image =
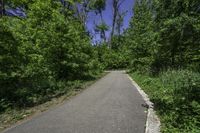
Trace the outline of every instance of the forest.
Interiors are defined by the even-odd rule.
[[[76,90],[76,84],[84,83],[89,80],[94,80],[105,70],[116,70],[123,69],[127,71],[149,96],[152,101],[155,105],[155,109],[161,120],[161,131],[164,133],[200,133],[200,0],[134,0],[133,13],[128,29],[122,30],[124,19],[126,15],[126,11],[121,9],[121,3],[126,0],[112,0],[112,24],[108,25],[102,16],[106,6],[106,0],[11,0],[1,0],[0,5],[0,109],[0,115],[9,110],[31,107],[45,102],[55,97],[61,96],[69,91],[70,87]],[[100,41],[94,43],[93,39],[94,35],[88,31],[86,25],[89,13],[94,13],[100,17],[99,23],[95,27],[95,31],[100,37]],[[24,17],[6,15],[5,10],[10,7],[14,8],[21,7],[26,14]],[[110,35],[105,34],[109,31]]]

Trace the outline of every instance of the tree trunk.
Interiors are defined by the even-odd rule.
[[[117,13],[118,9],[118,4],[119,0],[113,0],[113,16],[112,27],[110,39],[110,48],[112,48],[112,39],[114,35],[115,28],[116,22]]]
[[[105,43],[106,41],[106,37],[105,30],[103,30],[102,33],[103,39]],[[99,12],[101,19],[102,24],[104,22],[103,18],[102,11],[99,11]]]
[[[2,17],[3,16],[5,12],[4,5],[4,1],[2,0],[0,0],[0,17]]]

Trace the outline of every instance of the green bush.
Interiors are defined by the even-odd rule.
[[[73,82],[78,84],[77,80],[87,80],[92,79],[102,71],[101,66],[97,57],[97,54],[93,46],[91,45],[89,35],[86,34],[85,29],[81,22],[77,20],[74,15],[74,11],[70,8],[66,8],[65,11],[61,12],[62,5],[59,2],[50,0],[42,1],[44,0],[37,0],[26,5],[27,18],[23,19],[15,17],[7,17],[5,16],[0,19],[0,93],[0,112],[11,107],[25,107],[34,105],[45,101],[55,96],[65,93],[68,89],[66,88],[68,81]]]
[[[140,73],[135,73],[134,72],[133,77],[146,92],[150,97],[151,100],[155,103],[155,107],[159,114],[161,119],[162,127],[162,132],[167,133],[187,133],[191,132],[192,133],[196,133],[200,132],[200,78],[200,74],[187,70],[169,70],[165,72],[164,72],[159,75],[159,77],[151,77],[147,75],[145,76],[138,74]]]
[[[160,76],[161,83],[162,83],[165,90],[165,93],[169,93],[162,98],[163,99],[166,97],[168,97],[170,101],[171,101],[169,106],[168,104],[168,109],[163,110],[163,112],[170,111],[170,113],[174,113],[174,117],[173,119],[169,119],[173,126],[178,128],[180,129],[184,129],[183,132],[195,131],[195,129],[199,129],[200,125],[200,78],[200,74],[191,71],[185,70],[172,70],[164,73]],[[168,120],[167,116],[166,119]]]
[[[174,98],[177,102],[178,101],[186,103],[189,103],[193,101],[199,101],[200,103],[200,74],[191,71],[185,70],[177,70],[179,71],[171,70],[173,71],[168,71],[162,74],[161,75],[161,79],[163,84],[165,88],[173,88]]]

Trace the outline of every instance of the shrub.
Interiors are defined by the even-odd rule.
[[[162,74],[161,74],[160,78],[161,82],[162,83],[165,90],[168,94],[163,97],[162,99],[167,98],[165,97],[170,97],[171,104],[170,105],[168,110],[169,110],[171,114],[174,113],[173,118],[174,119],[169,119],[166,117],[167,120],[170,120],[170,123],[174,123],[172,125],[175,127],[182,129],[186,130],[186,132],[188,132],[196,128],[200,127],[200,121],[199,123],[200,117],[200,74],[191,71],[185,70],[173,70],[169,71],[168,69],[168,71]]]
[[[31,106],[45,101],[54,96],[62,94],[67,91],[65,88],[67,81],[73,81],[78,84],[75,80],[88,80],[94,78],[101,70],[97,56],[93,47],[90,42],[89,35],[86,34],[84,26],[74,17],[73,10],[66,8],[65,12],[61,12],[61,5],[58,1],[45,0],[47,1],[37,0],[28,4],[26,10],[27,16],[24,20],[16,17],[2,17],[0,20],[0,94],[0,111],[3,111],[8,108],[13,106],[22,107]]]
[[[162,126],[162,132],[167,133],[174,133],[178,132],[183,133],[189,133],[187,132],[195,133],[200,132],[200,78],[200,74],[192,71],[186,70],[169,70],[167,71],[162,73],[157,77],[151,77],[147,75],[145,76],[138,73],[133,73],[133,77],[146,92],[150,97],[150,98],[155,105],[156,110],[157,110],[159,115],[160,115]]]

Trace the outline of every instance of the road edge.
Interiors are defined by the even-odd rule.
[[[148,107],[147,119],[146,124],[145,133],[160,133],[160,125],[161,125],[159,117],[157,116],[154,110],[154,108],[153,104],[150,100],[148,96],[141,88],[130,76],[130,75],[127,74],[128,78],[130,79],[132,83],[138,91],[143,98]]]
[[[0,131],[0,133],[5,133],[14,128],[17,128],[19,126],[39,117],[45,113],[49,112],[63,105],[67,102],[68,102],[74,98],[75,97],[79,95],[85,91],[89,88],[94,84],[105,77],[105,76],[109,74],[111,72],[104,71],[103,70],[102,75],[99,76],[101,77],[96,77],[98,78],[93,81],[90,82],[92,83],[85,83],[86,86],[85,86],[75,94],[68,96],[66,96],[66,98],[62,99],[64,100],[60,102],[55,104],[56,105],[51,105],[44,110],[44,111],[33,113],[32,115],[18,121],[13,124],[12,124],[6,128],[4,130]],[[63,95],[64,97],[65,97],[65,95]]]

